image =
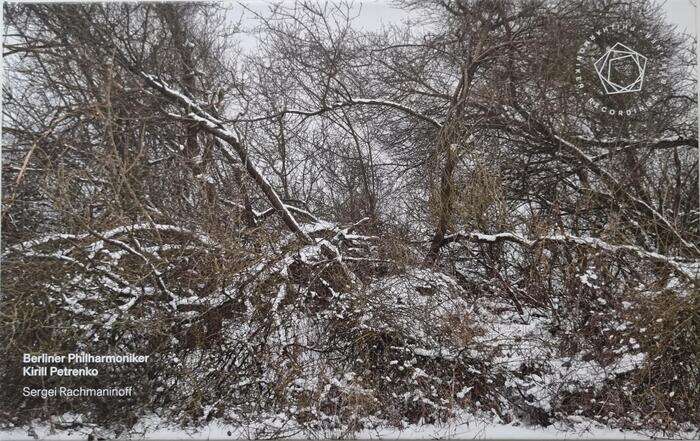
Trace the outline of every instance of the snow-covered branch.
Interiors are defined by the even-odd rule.
[[[698,275],[699,263],[676,257],[645,250],[637,246],[631,245],[617,245],[608,243],[598,238],[567,235],[552,235],[530,238],[511,233],[485,234],[477,232],[460,232],[445,237],[445,243],[460,241],[480,243],[512,242],[530,248],[534,247],[539,244],[568,244],[586,247],[614,254],[621,253],[635,255],[641,258],[666,265],[690,281],[697,281]]]
[[[141,71],[141,75],[149,86],[157,90],[188,113],[187,118],[198,123],[201,128],[224,142],[218,144],[228,161],[235,161],[237,157],[245,166],[247,171],[275,209],[281,216],[287,227],[306,243],[312,243],[311,238],[303,232],[296,220],[289,210],[283,203],[280,197],[271,185],[250,159],[245,148],[241,143],[237,134],[224,126],[223,122],[206,111],[191,99],[171,87],[160,79]]]
[[[644,212],[662,225],[666,229],[674,235],[682,246],[696,256],[700,256],[700,249],[695,245],[688,242],[682,236],[664,216],[644,201],[633,196],[632,194],[625,190],[623,185],[614,177],[595,162],[593,158],[587,155],[577,146],[571,142],[557,135],[553,135],[553,138],[563,147],[571,153],[594,173],[599,176],[605,185],[613,192],[620,195],[631,205],[637,209]]]
[[[144,223],[116,227],[103,232],[93,233],[101,239],[86,246],[89,252],[95,253],[103,248],[105,240],[112,239],[121,235],[144,231],[163,232],[173,233],[188,236],[207,246],[216,247],[216,242],[203,233],[177,226],[164,224]],[[83,234],[52,234],[39,238],[27,241],[8,247],[2,255],[2,259],[16,252],[28,252],[37,247],[51,243],[61,241],[73,243],[82,241],[91,236],[88,232]]]
[[[604,138],[600,139],[588,136],[579,136],[573,137],[578,141],[591,145],[601,147],[615,148],[616,147],[620,148],[638,146],[640,147],[645,146],[652,149],[659,148],[669,148],[677,146],[685,146],[698,147],[698,140],[695,138],[688,138],[680,136],[672,136],[660,138],[648,139],[616,138]]]
[[[308,219],[312,223],[318,223],[319,219],[308,211],[289,204],[283,204],[288,210]],[[272,207],[262,211],[258,211],[253,209],[249,210],[253,218],[257,222],[261,221],[274,214],[276,210]],[[226,205],[244,210],[248,210],[244,205],[224,198],[220,201]]]

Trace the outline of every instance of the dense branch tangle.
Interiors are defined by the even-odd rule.
[[[239,52],[237,29],[227,14],[210,4],[10,5],[7,65],[11,80],[4,89],[2,331],[7,330],[7,351],[34,350],[39,335],[45,351],[157,352],[165,358],[148,373],[128,371],[147,394],[116,410],[111,402],[44,403],[29,400],[17,427],[43,415],[71,412],[124,420],[159,409],[180,425],[197,425],[218,417],[253,424],[283,414],[296,424],[353,434],[369,421],[440,423],[458,412],[495,413],[502,421],[544,425],[574,416],[624,427],[674,429],[698,416],[696,366],[698,241],[696,104],[685,50],[692,45],[662,23],[648,1],[633,0],[637,13],[610,1],[601,15],[596,1],[561,2],[410,0],[400,2],[416,25],[370,29],[353,21],[358,12],[354,5],[308,2],[249,12],[256,26],[255,47]],[[663,104],[631,118],[615,119],[585,106],[572,78],[579,42],[600,27],[627,19],[656,38],[663,50],[639,46],[654,63],[643,86]],[[9,387],[0,393],[12,405],[25,399]],[[13,368],[0,370],[16,384]]]

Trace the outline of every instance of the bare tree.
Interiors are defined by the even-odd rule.
[[[256,47],[246,53],[237,46],[241,24],[230,22],[232,12],[212,4],[6,5],[3,112],[2,381],[39,384],[22,377],[16,361],[22,352],[112,351],[157,353],[150,365],[109,369],[99,381],[128,379],[142,391],[115,410],[114,402],[40,403],[9,387],[0,391],[0,416],[17,425],[73,410],[116,432],[133,429],[138,414],[157,413],[168,421],[196,427],[216,417],[260,438],[306,433],[349,436],[379,420],[388,425],[445,421],[462,413],[497,415],[502,421],[546,425],[585,417],[617,428],[678,433],[697,423],[698,349],[698,160],[695,43],[658,19],[660,6],[647,0],[595,1],[406,0],[398,3],[412,21],[368,31],[357,23],[358,5],[304,2],[246,11],[255,27]],[[638,94],[606,95],[591,61],[577,70],[576,59],[605,51],[624,35],[651,60]],[[631,109],[641,97],[653,98],[650,105],[621,116],[600,109]]]

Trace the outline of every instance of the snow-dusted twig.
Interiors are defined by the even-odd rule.
[[[162,274],[144,254],[122,241],[93,232],[100,240],[117,246],[129,253],[141,259],[151,270],[160,289],[172,299],[171,305],[175,310],[177,303],[178,297],[171,291],[167,287],[162,277]],[[152,254],[158,258],[157,254]]]

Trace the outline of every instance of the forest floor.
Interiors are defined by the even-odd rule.
[[[370,430],[365,429],[353,433],[333,431],[306,432],[294,429],[286,424],[279,425],[275,435],[274,421],[264,425],[234,426],[214,421],[197,429],[185,429],[167,423],[156,417],[142,419],[132,432],[117,436],[94,427],[83,427],[79,429],[52,430],[50,425],[45,423],[36,424],[32,428],[22,427],[0,430],[0,440],[76,440],[87,439],[91,433],[98,439],[189,440],[217,440],[256,439],[262,436],[266,438],[308,439],[439,439],[526,440],[565,440],[577,439],[602,441],[623,440],[698,439],[700,432],[689,432],[669,438],[657,435],[653,436],[635,431],[612,429],[590,421],[583,420],[576,424],[563,425],[558,423],[547,427],[530,427],[517,423],[505,424],[492,420],[470,416],[464,416],[449,423],[435,424],[410,425],[402,429],[381,426]]]

